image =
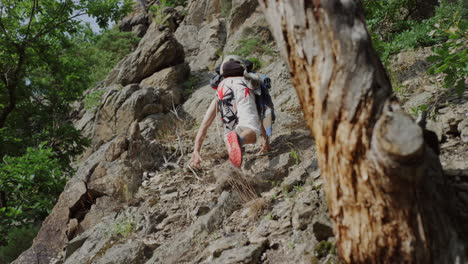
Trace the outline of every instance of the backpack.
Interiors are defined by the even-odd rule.
[[[271,88],[271,80],[268,76],[264,74],[260,74],[261,81],[260,88],[261,92],[259,95],[255,94],[257,109],[260,119],[263,123],[265,129],[268,136],[272,137],[272,124],[276,121],[276,116],[274,110],[274,105],[269,91]]]
[[[260,89],[255,94],[255,100],[257,108],[258,113],[261,121],[262,121],[268,136],[272,136],[272,124],[276,121],[276,116],[274,110],[274,105],[271,97],[269,91],[271,88],[271,80],[268,76],[264,74],[260,74]],[[215,70],[217,74],[210,80],[210,85],[213,89],[217,89],[219,84],[223,78],[220,74],[220,69],[221,65],[218,65]],[[255,73],[251,71],[253,65],[250,61],[246,60],[244,62],[249,73]]]

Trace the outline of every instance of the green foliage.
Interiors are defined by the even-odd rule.
[[[153,19],[157,24],[161,25],[165,25],[165,22],[166,14],[163,12],[166,7],[187,6],[187,0],[159,0],[159,4],[155,4],[151,6],[150,6],[149,10],[153,15]]]
[[[114,66],[126,55],[136,48],[139,42],[140,38],[136,37],[132,32],[120,32],[117,27],[103,31],[100,35],[91,35],[83,40],[76,41],[77,46],[81,47],[80,53],[87,58],[87,65],[84,67],[88,70],[89,78],[85,88],[95,86],[100,80],[101,82]]]
[[[468,46],[466,41],[468,35],[467,28],[466,13],[461,13],[457,11],[453,15],[449,21],[443,21],[450,26],[447,28],[443,28],[438,24],[435,25],[436,29],[432,33],[437,36],[446,37],[448,40],[441,45],[433,47],[434,56],[428,57],[428,61],[434,64],[427,70],[431,74],[444,74],[444,87],[453,89],[455,91],[460,95],[465,91],[465,81],[468,75]]]
[[[42,220],[49,214],[55,203],[56,199],[63,189],[66,179],[65,175],[59,160],[55,156],[51,148],[46,148],[44,143],[37,148],[28,148],[23,156],[17,157],[4,156],[2,165],[0,163],[0,192],[5,194],[6,198],[6,206],[0,208],[0,234],[6,234],[10,227]]]
[[[274,54],[274,52],[270,45],[271,44],[265,43],[258,37],[253,37],[249,38],[244,38],[238,41],[239,46],[233,53],[233,54],[238,55],[242,57],[246,57],[250,56],[254,54],[265,54],[270,55],[270,56]]]
[[[32,241],[38,232],[40,227],[36,225],[27,225],[20,227],[12,227],[7,233],[4,239],[8,245],[0,247],[0,263],[10,263],[16,259],[22,252],[26,250],[32,245]]]
[[[182,86],[184,89],[183,93],[185,98],[191,95],[196,87],[200,82],[200,77],[196,75],[192,75],[192,73],[187,80],[182,84]]]
[[[325,257],[329,254],[333,254],[336,255],[336,249],[335,245],[327,241],[320,241],[314,248],[314,253],[316,257],[321,258]]]
[[[96,19],[100,27],[107,27],[109,22],[118,20],[131,10],[134,1],[128,0],[112,0],[100,1],[82,0],[78,1],[66,0],[56,0],[38,1],[30,0],[18,1],[6,0],[1,2],[0,33],[0,196],[0,244],[13,241],[5,241],[8,228],[18,227],[42,220],[50,212],[68,177],[72,174],[71,160],[82,152],[89,143],[72,125],[68,119],[71,111],[70,103],[81,97],[84,90],[95,83],[96,79],[100,77],[97,69],[105,69],[104,65],[114,63],[118,57],[112,48],[120,43],[110,36],[106,43],[107,32],[98,37],[93,33],[90,27],[85,25],[76,18],[85,14]],[[109,50],[115,58],[104,60],[96,50]],[[103,63],[92,69],[98,61]]]
[[[175,7],[180,6],[186,6],[188,2],[188,0],[167,0],[167,3],[171,6]]]
[[[298,193],[303,191],[306,189],[301,185],[296,185],[293,187],[293,191],[296,193]]]
[[[430,34],[435,24],[437,24],[442,28],[447,30],[450,26],[450,19],[455,12],[466,12],[461,1],[457,3],[449,3],[444,1],[436,8],[434,16],[420,21],[412,19],[410,15],[418,8],[418,2],[411,0],[394,0],[384,1],[366,0],[363,1],[366,19],[369,29],[374,47],[378,53],[382,61],[387,64],[391,55],[393,55],[403,50],[414,49],[414,48],[428,46],[443,42],[448,37],[441,35]]]
[[[290,153],[290,157],[294,159],[296,165],[300,163],[300,160],[299,155],[295,149],[291,147]]]
[[[97,107],[101,104],[102,96],[104,92],[104,90],[97,90],[88,94],[84,99],[84,105],[85,109],[89,109],[87,110],[93,109]]]
[[[251,62],[252,62],[253,66],[253,71],[257,71],[261,68],[263,67],[264,63],[263,61],[256,57],[251,57],[247,59]]]
[[[134,218],[130,217],[125,217],[118,222],[111,226],[110,235],[114,237],[121,238],[126,238],[130,235],[135,232],[136,228],[137,221]]]
[[[222,17],[227,18],[230,14],[232,7],[232,0],[221,0],[221,12],[220,12]]]
[[[426,111],[426,113],[429,109],[428,105],[424,104],[421,104],[423,105],[413,107],[410,109],[411,113],[414,117],[417,117],[420,113]]]
[[[265,216],[266,221],[267,220],[273,220],[273,216],[271,212],[269,213]]]
[[[152,17],[154,22],[157,24],[161,25],[165,25],[166,21],[165,23],[166,14],[163,12],[166,7],[169,7],[168,1],[166,0],[161,0],[159,4],[150,6],[149,10],[153,15]]]

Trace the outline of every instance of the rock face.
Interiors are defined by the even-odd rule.
[[[14,263],[64,263],[68,264],[95,263],[335,263],[334,239],[317,162],[314,144],[305,125],[287,67],[278,57],[266,21],[257,8],[257,0],[191,0],[185,10],[185,19],[180,23],[179,8],[167,10],[167,21],[176,21],[175,26],[162,26],[150,21],[147,8],[158,1],[144,1],[144,9],[139,9],[119,23],[120,30],[135,32],[143,37],[137,48],[116,65],[103,82],[86,93],[102,93],[100,106],[87,110],[80,101],[76,105],[73,124],[92,140],[92,145],[77,163],[77,173],[68,183],[52,212],[45,221],[31,248],[22,254]],[[189,162],[195,135],[206,110],[216,94],[208,84],[213,69],[223,55],[238,51],[249,38],[258,41],[248,56],[261,60],[263,65],[258,72],[266,74],[273,80],[271,90],[277,117],[271,142],[273,150],[265,155],[256,155],[260,145],[246,147],[242,171],[235,170],[228,164],[218,117],[209,131],[202,150],[203,170],[193,171],[185,167]],[[467,142],[468,138],[468,107],[466,102],[457,102],[437,109],[437,115],[427,126],[436,131],[442,143],[441,161],[450,169],[446,172],[462,189],[468,186]],[[425,91],[419,94],[404,94],[408,109],[431,103],[436,91],[419,79],[428,67],[427,62],[407,54],[397,58],[395,64],[410,70],[400,73],[399,81]],[[468,196],[460,195],[460,212],[468,205]]]
[[[77,164],[78,169],[76,174],[67,184],[52,212],[45,221],[31,248],[22,254],[14,263],[48,263],[60,254],[70,241],[82,233],[90,230],[103,219],[131,201],[141,186],[143,179],[143,172],[152,170],[160,165],[163,160],[161,154],[163,147],[153,138],[144,138],[141,134],[139,122],[149,116],[156,114],[167,114],[172,106],[182,103],[182,90],[181,85],[189,75],[189,68],[184,62],[184,50],[169,30],[159,32],[156,27],[151,27],[135,51],[123,59],[109,75],[106,82],[89,91],[102,93],[100,106],[94,109],[84,109],[82,102],[78,107],[75,124],[84,134],[92,139],[93,145]],[[113,250],[117,252],[138,248],[141,244],[129,244]],[[140,24],[147,20],[140,16],[134,16],[130,24]],[[106,256],[100,263],[110,263]],[[173,122],[172,118],[168,118],[167,122]],[[121,260],[129,260],[123,255]]]
[[[177,41],[169,30],[159,32],[156,26],[150,26],[148,34],[140,41],[139,45],[135,51],[122,60],[110,74],[106,81],[107,84],[114,83],[118,83],[124,85],[135,83],[139,83],[140,81],[165,68],[179,64],[184,62],[184,53],[182,45]]]

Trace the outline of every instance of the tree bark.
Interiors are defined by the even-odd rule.
[[[393,95],[389,79],[372,46],[366,27],[360,2],[351,0],[258,0],[266,16],[282,56],[287,61],[305,118],[315,140],[331,218],[334,224],[334,232],[340,257],[345,263],[453,263],[460,258],[463,248],[457,235],[457,223],[454,219],[451,205],[452,193],[441,167],[438,157],[424,142],[422,129],[402,109]]]

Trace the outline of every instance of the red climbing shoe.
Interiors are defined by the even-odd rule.
[[[241,147],[239,143],[238,135],[233,131],[232,131],[228,133],[227,138],[228,143],[230,147],[229,155],[229,159],[230,161],[235,167],[240,168],[242,163],[242,152]]]

